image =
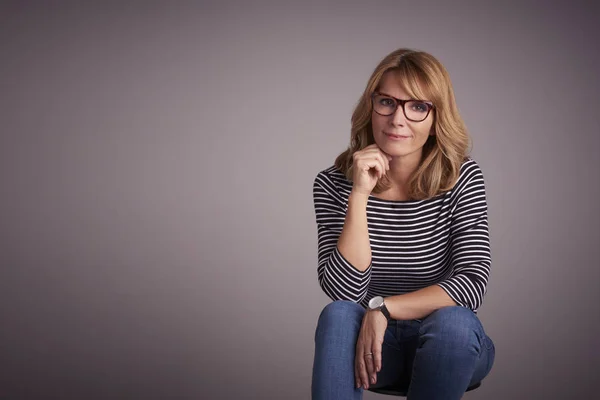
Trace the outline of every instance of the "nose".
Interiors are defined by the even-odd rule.
[[[407,122],[406,118],[403,111],[403,106],[399,105],[396,110],[394,114],[392,114],[392,118],[391,122],[393,126],[405,126]]]

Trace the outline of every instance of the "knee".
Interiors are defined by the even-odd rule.
[[[484,334],[482,326],[479,320],[472,310],[459,306],[451,306],[438,309],[431,314],[422,322],[420,330],[421,340],[433,340],[436,342],[456,348],[472,348],[479,352],[481,344]]]
[[[335,328],[346,327],[351,328],[352,326],[356,326],[360,327],[365,310],[361,305],[347,300],[337,300],[339,301],[334,301],[325,306],[320,315],[318,320],[317,331],[327,329],[331,327],[337,327]]]

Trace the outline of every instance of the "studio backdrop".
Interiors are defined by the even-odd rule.
[[[400,47],[419,49],[435,55],[449,70],[462,116],[473,139],[472,156],[482,168],[486,184],[493,263],[487,293],[478,315],[496,346],[496,364],[480,388],[465,395],[466,400],[597,399],[600,325],[599,105],[598,7],[590,2],[441,1],[78,2],[4,1],[0,10],[0,399],[309,399],[316,319],[329,300],[317,283],[317,234],[311,189],[317,172],[329,167],[350,142],[350,116],[374,68],[385,55]],[[365,393],[365,399],[384,399],[380,394]]]

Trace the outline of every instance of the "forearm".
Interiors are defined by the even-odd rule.
[[[410,293],[392,296],[385,298],[385,303],[390,313],[392,319],[401,320],[421,319],[427,316],[437,309],[448,306],[457,306],[456,302],[450,298],[446,291],[437,285],[433,285]]]
[[[337,246],[339,251],[347,261],[359,271],[365,271],[370,265],[372,256],[370,244],[366,211],[368,196],[352,192],[349,197],[348,204],[348,208],[342,232],[338,240]]]

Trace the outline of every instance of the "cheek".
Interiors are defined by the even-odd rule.
[[[418,135],[426,138],[431,134],[433,127],[432,121],[428,123],[418,127]]]
[[[373,113],[371,119],[371,121],[373,132],[376,132],[382,129],[385,121],[383,119],[379,114]]]

